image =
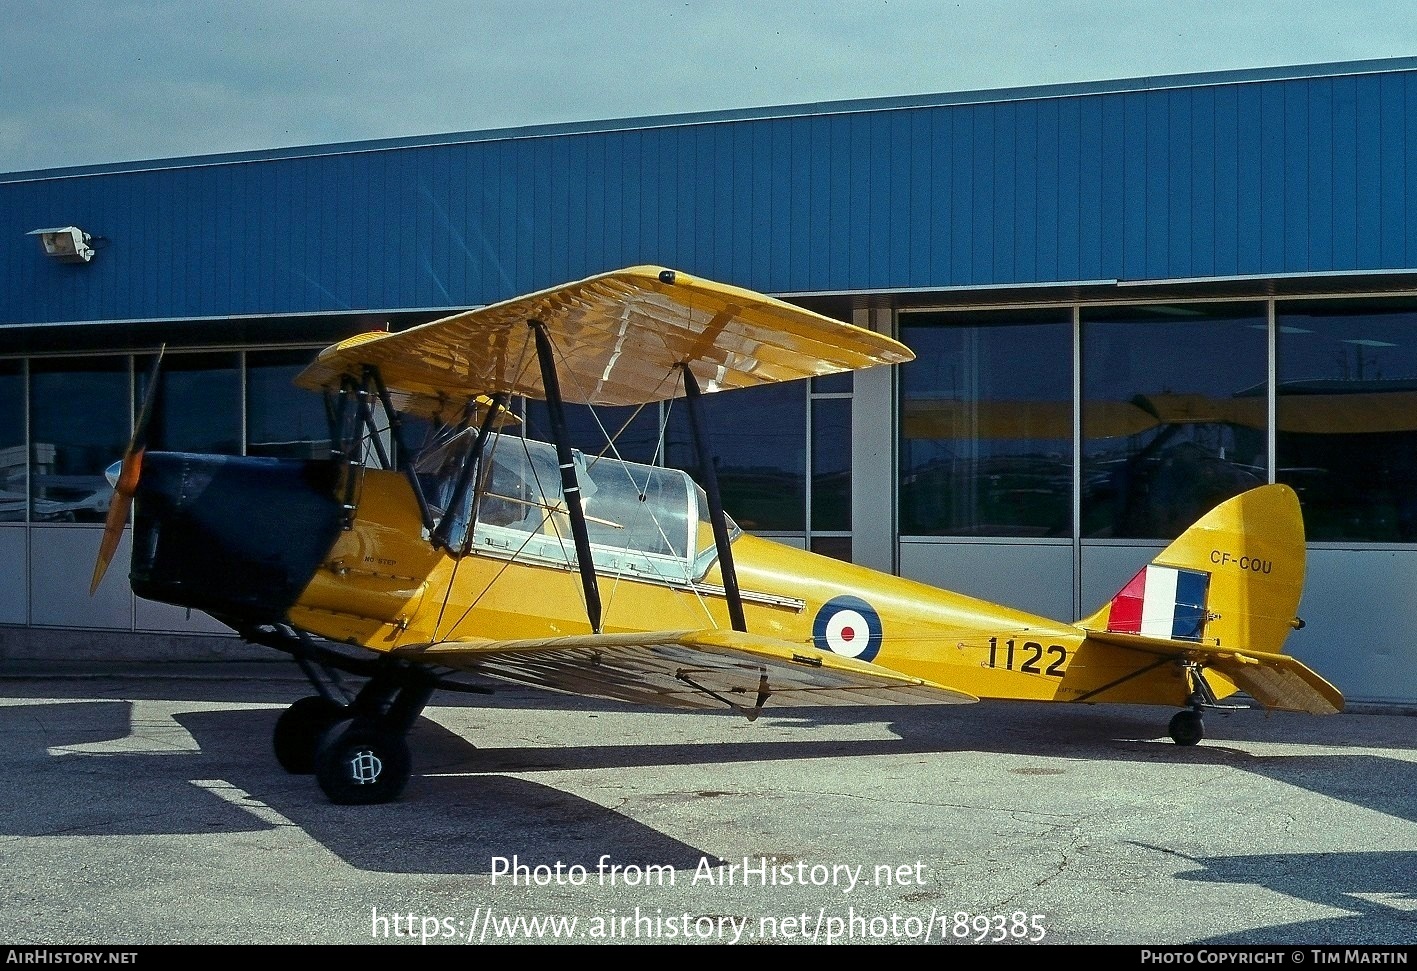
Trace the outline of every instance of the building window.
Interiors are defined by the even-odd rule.
[[[276,457],[327,458],[331,449],[330,431],[324,400],[320,394],[294,386],[294,378],[314,360],[318,350],[295,350],[253,351],[246,354],[247,377],[246,416],[247,455]]]
[[[128,356],[61,359],[36,359],[31,364],[30,401],[31,431],[31,515],[34,522],[104,522],[112,492],[104,471],[124,457],[130,435],[130,365]]]
[[[1317,541],[1417,542],[1417,301],[1352,300],[1277,304],[1276,478],[1293,486],[1300,495],[1308,539]]]
[[[812,479],[811,484],[811,529],[814,534],[825,532],[848,532],[852,529],[851,508],[852,499],[851,480],[851,399],[849,394],[841,396],[814,395],[811,402]]]
[[[241,380],[239,355],[234,352],[219,353],[167,353],[162,357],[159,375],[160,393],[155,402],[147,432],[147,447],[157,450],[210,453],[234,455],[241,453]],[[152,355],[135,356],[135,415],[140,411],[147,393],[153,362]]]
[[[1264,304],[1229,304],[1083,308],[1081,322],[1082,428],[1082,536],[1171,540],[1220,501],[1267,481],[1267,316]]]
[[[707,394],[701,399],[706,427],[713,451],[724,510],[745,530],[752,532],[806,532],[807,424],[807,381],[793,381],[734,390],[731,394]],[[667,435],[666,465],[686,471],[698,482],[704,482],[683,399],[673,400]]]
[[[659,432],[659,407],[653,404],[642,407],[622,406],[614,407],[568,404],[563,407],[569,441],[572,447],[581,450],[589,461],[601,456],[646,464],[662,464],[662,448]],[[537,399],[524,399],[521,403],[524,409],[526,438],[554,443],[547,403]]]
[[[903,535],[1071,537],[1072,431],[1072,311],[1059,308],[1033,311],[901,313],[900,339],[916,352],[916,359],[900,367],[900,528]]]
[[[809,381],[795,381],[733,390],[731,394],[706,394],[700,399],[725,511],[744,529],[757,532],[805,532],[807,528],[807,417]],[[668,466],[686,471],[698,482],[704,482],[685,401],[682,397],[642,408],[566,406],[565,415],[570,441],[593,463],[600,454],[630,462]],[[813,451],[813,530],[850,530],[850,374],[824,386],[810,385],[813,401]],[[540,441],[552,441],[545,402],[526,400],[526,436]],[[831,549],[849,549],[849,537]],[[668,423],[661,438],[660,425],[667,412]],[[605,444],[608,436],[616,439],[613,451]]]
[[[25,445],[25,416],[23,363],[19,361],[0,361],[0,522],[25,521],[28,499],[26,450]]]

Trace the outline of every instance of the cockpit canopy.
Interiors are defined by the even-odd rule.
[[[492,436],[478,465],[476,489],[465,489],[459,503],[457,485],[476,436],[469,428],[425,450],[414,463],[439,531],[455,554],[479,553],[559,566],[576,566],[576,556],[555,448],[547,443],[506,435]],[[707,501],[702,489],[683,471],[574,452],[574,462],[594,565],[598,572],[629,575],[642,579],[681,583],[701,579],[716,557]],[[736,538],[741,530],[729,519],[730,538]]]

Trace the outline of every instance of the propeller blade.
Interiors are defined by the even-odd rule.
[[[148,429],[151,420],[158,391],[160,363],[165,347],[165,343],[159,350],[153,364],[141,409],[114,485],[114,494],[107,513],[103,535],[91,583],[90,596],[96,592],[108,568],[120,542],[141,474],[143,456],[146,450]]]

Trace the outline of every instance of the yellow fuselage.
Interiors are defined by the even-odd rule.
[[[1183,704],[1189,687],[1176,666],[1154,667],[1148,657],[1089,640],[1084,629],[744,534],[732,546],[748,631],[805,646],[851,654],[893,670],[985,698]],[[429,544],[406,480],[390,472],[368,472],[362,486],[357,519],[339,538],[288,616],[292,624],[322,636],[380,651],[450,640],[515,640],[589,633],[581,576],[575,567],[518,562],[511,554],[454,556]],[[603,572],[598,575],[604,633],[730,627],[727,603],[717,563],[696,584],[674,584]],[[854,608],[831,628],[836,605]]]

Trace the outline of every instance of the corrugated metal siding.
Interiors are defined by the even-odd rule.
[[[621,265],[658,262],[775,293],[1406,269],[1417,261],[1417,72],[1404,71],[730,121],[394,148],[361,146],[332,154],[0,182],[0,324],[162,318],[477,305]],[[27,230],[71,222],[110,239],[90,266],[61,265],[44,259]]]

